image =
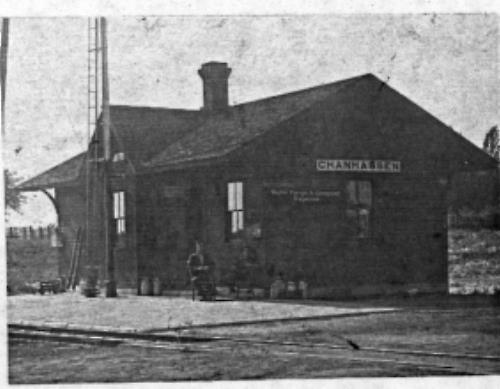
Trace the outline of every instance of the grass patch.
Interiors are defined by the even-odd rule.
[[[58,278],[58,258],[57,249],[50,246],[50,242],[46,240],[7,239],[7,283],[11,294],[32,292],[32,288],[28,285],[43,280],[52,280]]]

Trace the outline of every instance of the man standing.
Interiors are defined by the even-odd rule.
[[[214,272],[215,268],[215,264],[212,260],[209,255],[203,252],[201,244],[197,241],[195,243],[195,252],[188,257],[187,264],[189,274],[193,290],[192,297],[194,301],[194,291],[196,289],[202,300],[214,300],[216,292]]]

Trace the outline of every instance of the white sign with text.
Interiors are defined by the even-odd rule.
[[[316,170],[319,171],[353,172],[382,173],[399,173],[401,170],[401,162],[392,160],[363,160],[341,159],[318,159],[316,162]]]

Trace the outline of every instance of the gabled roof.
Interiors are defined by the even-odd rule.
[[[111,123],[119,138],[118,142],[127,156],[135,166],[141,162],[146,161],[186,134],[189,130],[197,127],[203,115],[200,111],[192,111],[175,109],[117,105],[110,107]],[[86,152],[84,152],[18,185],[17,189],[27,191],[73,184],[78,178],[83,170]]]
[[[45,189],[69,184],[75,182],[79,178],[82,167],[86,158],[86,152],[83,152],[68,160],[50,169],[35,177],[23,182],[16,186],[16,189],[27,191]]]
[[[201,122],[203,115],[201,111],[133,106],[114,105],[110,107],[112,125],[123,143],[124,151],[126,155],[135,166],[149,160],[182,137],[191,130],[197,127]]]
[[[172,167],[181,164],[210,159],[223,156],[265,133],[286,120],[333,94],[352,86],[367,76],[365,75],[290,93],[232,106],[226,111],[210,116],[196,129],[170,145],[144,165],[149,168]]]
[[[341,102],[343,92],[348,91],[364,82],[369,82],[377,89],[386,84],[371,74],[361,76],[294,92],[228,107],[226,111],[215,113],[191,110],[115,105],[110,108],[113,133],[117,135],[117,145],[137,170],[146,172],[150,171],[177,168],[196,163],[203,163],[225,156],[276,127],[280,124],[314,105],[334,96]],[[83,153],[19,185],[20,190],[35,190],[39,188],[55,187],[72,183],[80,176],[86,153]],[[446,132],[450,132],[448,139],[462,150],[476,156],[482,166],[495,166],[494,161],[478,148],[462,137],[411,101],[400,95],[423,113],[428,116]]]

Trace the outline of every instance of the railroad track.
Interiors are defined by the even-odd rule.
[[[115,346],[120,345],[136,347],[163,349],[178,352],[198,352],[231,351],[237,345],[246,345],[250,348],[268,346],[269,351],[272,355],[295,356],[333,360],[346,360],[363,363],[378,363],[409,367],[445,374],[482,375],[499,374],[499,368],[500,356],[491,355],[466,354],[369,347],[363,347],[357,350],[347,345],[320,343],[312,343],[225,337],[200,337],[171,334],[156,334],[136,332],[127,332],[56,328],[52,327],[38,327],[26,325],[9,325],[9,339],[19,339],[52,342],[65,342],[87,344],[101,346]]]

